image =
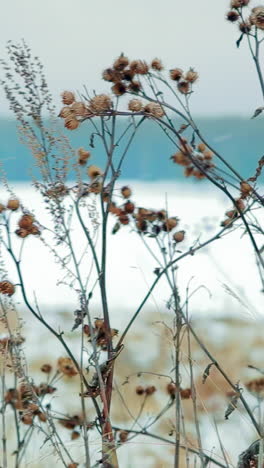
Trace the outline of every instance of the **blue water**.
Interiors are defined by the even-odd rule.
[[[264,153],[264,121],[262,117],[253,120],[239,117],[213,118],[208,118],[197,119],[200,128],[207,141],[231,163],[240,172],[243,177],[248,177],[254,174],[257,162]],[[183,179],[182,168],[173,164],[170,160],[170,156],[175,152],[175,148],[154,122],[146,122],[139,131],[130,149],[124,164],[121,176],[126,179],[149,180]],[[0,119],[0,159],[9,180],[20,181],[30,180],[30,175],[33,159],[29,149],[20,143],[16,127],[16,121]],[[86,122],[80,128],[73,132],[65,131],[71,141],[73,148],[84,147],[91,150],[93,157],[91,163],[102,166],[105,157],[98,139],[94,139],[95,149],[89,148],[89,140],[90,128]],[[122,132],[121,125],[117,131]]]

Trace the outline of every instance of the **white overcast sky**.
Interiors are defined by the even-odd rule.
[[[5,56],[5,45],[8,39],[16,41],[24,38],[45,65],[46,75],[55,100],[59,103],[59,95],[65,89],[79,90],[85,83],[90,90],[108,91],[109,86],[101,80],[101,73],[122,50],[131,59],[140,58],[149,60],[157,56],[161,58],[168,69],[176,66],[186,69],[190,66],[195,67],[201,76],[192,99],[192,109],[197,114],[228,114],[251,115],[255,108],[262,105],[259,87],[253,64],[249,56],[246,41],[242,42],[240,49],[236,48],[235,41],[239,36],[236,25],[232,25],[225,20],[225,14],[229,5],[229,0],[63,0],[2,0],[1,11],[0,44],[0,56]],[[8,113],[8,105],[1,90],[0,93],[0,114]],[[257,4],[252,0],[252,7]],[[258,1],[258,5],[264,2]]]

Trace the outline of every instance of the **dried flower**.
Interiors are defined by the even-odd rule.
[[[193,68],[190,68],[188,72],[186,73],[184,78],[187,82],[192,83],[196,82],[199,76],[197,72],[195,72]]]
[[[201,144],[200,142],[197,146],[197,150],[200,152],[204,152],[206,150],[206,146],[205,144],[201,142]]]
[[[150,114],[153,116],[157,118],[160,118],[164,116],[164,112],[161,106],[157,103],[152,102],[148,104],[144,107],[144,111],[148,114]]]
[[[92,179],[94,179],[99,176],[103,176],[101,175],[103,174],[100,168],[94,165],[92,165],[88,167],[87,172],[88,176]]]
[[[144,75],[148,73],[149,69],[149,68],[146,62],[139,60],[135,60],[130,63],[130,69],[136,73],[137,74],[139,74]]]
[[[78,163],[81,165],[85,165],[88,159],[90,158],[91,154],[90,152],[81,147],[80,149],[79,147],[77,154],[78,152]]]
[[[249,33],[251,29],[251,25],[250,22],[246,21],[248,22],[240,22],[239,25],[239,29],[242,33],[247,34]]]
[[[122,71],[125,67],[129,65],[129,61],[127,57],[125,57],[122,53],[115,61],[113,65],[113,68],[118,71]]]
[[[58,367],[58,370],[65,375],[69,376],[70,377],[74,376],[78,374],[77,370],[73,362],[70,358],[66,357],[63,357],[59,358],[57,363]]]
[[[100,113],[111,109],[111,100],[109,96],[105,94],[100,94],[91,99],[90,104],[90,108],[92,112],[96,113]]]
[[[211,160],[213,157],[213,152],[209,150],[205,150],[207,151],[204,151],[203,155],[205,160]]]
[[[67,129],[72,130],[73,130],[77,129],[79,125],[79,121],[75,118],[71,116],[68,116],[65,120],[64,125]]]
[[[9,199],[7,205],[7,209],[10,209],[11,211],[15,211],[19,208],[20,204],[19,200],[15,199]]]
[[[233,220],[230,218],[228,218],[224,220],[220,223],[221,227],[231,227],[232,223],[233,225]]]
[[[30,234],[28,230],[23,228],[20,228],[16,230],[15,233],[18,237],[23,238],[27,237]]]
[[[170,70],[170,78],[175,81],[179,81],[181,78],[183,74],[183,70],[179,68],[175,68],[175,69]]]
[[[140,90],[142,86],[141,86],[140,82],[136,81],[131,81],[131,83],[130,83],[128,88],[131,92],[138,93]]]
[[[237,210],[230,210],[226,212],[225,214],[228,218],[235,219],[233,218],[237,217]]]
[[[150,396],[151,395],[156,392],[157,388],[156,390],[156,387],[152,385],[153,386],[147,386],[145,390],[146,395]]]
[[[151,68],[154,70],[160,71],[164,68],[160,59],[156,58],[152,60],[151,64]]]
[[[75,96],[73,92],[69,91],[65,91],[60,95],[62,96],[62,100],[63,104],[67,105],[71,105],[75,100]]]
[[[187,81],[180,81],[177,86],[179,92],[183,94],[187,94],[190,93],[190,83]]]
[[[126,86],[122,82],[118,82],[114,84],[111,89],[112,89],[112,92],[117,96],[121,96],[125,94],[127,90]]]
[[[0,282],[0,293],[5,295],[12,296],[15,292],[15,286],[9,281],[5,280]]]
[[[244,211],[245,209],[245,205],[244,201],[240,198],[235,201],[235,206],[239,209],[237,210]]]
[[[124,210],[125,212],[130,214],[134,212],[135,206],[131,201],[127,201],[124,205]]]
[[[74,102],[71,107],[71,111],[77,116],[84,117],[90,114],[90,113],[84,103],[80,101],[81,102]]]
[[[122,75],[118,72],[117,71],[110,68],[109,68],[105,70],[104,70],[102,74],[102,78],[106,81],[111,82],[116,82],[121,81],[122,77]]]
[[[264,377],[260,377],[252,380],[245,384],[247,390],[262,397],[264,396]]]
[[[187,389],[182,389],[180,390],[180,394],[182,399],[189,399],[191,396],[191,389],[189,388],[185,388]]]
[[[229,11],[226,15],[226,19],[231,22],[236,22],[239,18],[240,17],[237,11],[233,10]]]
[[[168,394],[172,396],[172,397],[175,396],[177,389],[176,385],[172,382],[170,382],[167,386],[167,390]]]
[[[33,423],[33,415],[29,413],[27,413],[21,416],[21,422],[26,425],[32,425]]]
[[[118,216],[120,217],[118,218],[120,223],[124,225],[128,225],[129,223],[129,218],[126,213],[122,213]]]
[[[171,160],[172,159],[174,163],[184,166],[188,166],[190,163],[190,159],[181,151],[178,152],[171,156]]]
[[[247,182],[246,181],[242,181],[241,183],[240,181],[240,188],[242,195],[249,195],[249,194],[252,190],[252,186]]]
[[[132,193],[131,189],[127,186],[123,186],[121,189],[121,193],[124,198],[128,198],[130,197]]]
[[[34,217],[32,215],[26,214],[22,216],[18,222],[19,227],[22,228],[27,229],[31,227],[34,221]]]
[[[178,243],[183,241],[185,237],[185,231],[183,230],[179,231],[177,231],[173,236],[174,241]]]
[[[77,463],[71,463],[66,467],[69,468],[78,468],[79,464]]]
[[[194,167],[193,166],[189,166],[185,168],[184,173],[185,177],[189,177],[193,175],[194,169]]]
[[[39,228],[35,225],[34,224],[29,228],[28,229],[28,233],[34,235],[39,235],[40,233],[40,232]]]
[[[119,434],[119,439],[121,443],[123,443],[127,441],[129,433],[128,431],[122,430],[124,431],[120,431]]]
[[[231,3],[230,4],[231,8],[238,8],[242,7],[247,6],[250,0],[231,0]]]
[[[137,386],[136,389],[136,394],[139,395],[143,395],[145,392],[145,390],[143,386]]]
[[[61,110],[58,116],[62,118],[66,118],[73,114],[73,112],[71,108],[67,106],[64,106]]]
[[[135,72],[133,70],[127,69],[128,70],[124,70],[122,74],[122,78],[123,80],[131,82],[133,79],[135,75]]]
[[[128,109],[133,112],[138,112],[142,110],[143,105],[141,100],[137,99],[134,99],[130,100],[128,105]]]
[[[249,18],[250,23],[254,25],[258,28],[262,30],[264,30],[264,7],[257,7],[252,9],[252,12]]]
[[[168,218],[163,225],[163,229],[165,232],[169,232],[175,228],[177,226],[178,222],[178,218],[174,217],[170,217],[172,218]]]
[[[49,364],[44,364],[42,365],[40,370],[45,373],[49,374],[52,370],[52,366]]]

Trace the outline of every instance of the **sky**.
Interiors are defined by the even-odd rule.
[[[239,36],[237,26],[226,21],[225,15],[229,7],[229,0],[76,0],[72,1],[68,0],[13,0],[3,2],[1,6],[0,57],[5,57],[5,45],[8,40],[19,41],[23,38],[32,49],[34,54],[39,56],[44,64],[48,83],[54,97],[55,103],[59,106],[61,92],[66,89],[81,90],[84,84],[91,90],[95,89],[99,92],[108,92],[110,86],[101,79],[102,70],[111,65],[112,61],[123,51],[131,59],[141,58],[149,61],[155,57],[161,58],[167,69],[178,67],[186,69],[193,66],[199,73],[200,77],[192,97],[191,109],[195,115],[217,115],[230,114],[250,117],[256,108],[262,105],[260,91],[255,70],[245,39],[238,50],[235,43]],[[8,104],[1,89],[0,92],[0,114],[8,115]],[[250,6],[255,6],[257,2],[251,1]]]

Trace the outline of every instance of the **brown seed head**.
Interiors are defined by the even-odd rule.
[[[183,75],[183,70],[179,68],[175,68],[175,69],[170,70],[170,78],[174,81],[179,81]]]
[[[40,234],[40,230],[37,226],[33,224],[29,229],[28,227],[28,233],[34,235],[38,235]]]
[[[179,92],[182,94],[186,94],[190,93],[190,83],[187,81],[181,80],[183,81],[178,82],[178,83],[177,87]]]
[[[242,195],[247,195],[252,191],[252,187],[248,182],[244,181],[243,181],[241,182],[240,183],[240,188]]]
[[[111,82],[116,82],[121,81],[122,77],[122,75],[118,72],[117,71],[110,68],[109,68],[105,70],[104,70],[102,74],[102,78],[106,81]]]
[[[188,166],[190,163],[190,161],[188,157],[181,151],[178,152],[171,156],[171,160],[172,159],[174,163],[184,166]]]
[[[118,71],[121,71],[129,65],[129,61],[127,57],[125,57],[122,53],[115,61],[113,65],[113,68]]]
[[[247,22],[240,22],[239,25],[239,29],[242,33],[247,34],[249,33],[251,29],[251,25],[250,22],[246,21]]]
[[[60,95],[62,96],[62,100],[63,104],[67,105],[71,105],[75,100],[75,96],[73,92],[69,91],[65,91]]]
[[[146,395],[150,396],[151,395],[156,392],[157,388],[156,390],[156,387],[152,385],[153,386],[147,386],[145,390]]]
[[[144,107],[144,109],[145,113],[149,114],[154,117],[159,118],[160,118],[164,116],[164,112],[162,107],[157,103],[152,102],[148,104]]]
[[[123,197],[127,199],[128,198],[130,197],[132,193],[131,189],[127,186],[123,186],[121,189],[121,193]]]
[[[122,82],[118,82],[114,84],[111,89],[112,89],[112,92],[117,96],[121,96],[125,94],[127,90],[126,86]]]
[[[78,468],[79,464],[77,463],[71,463],[66,467],[69,468]]]
[[[0,202],[0,214],[7,209],[6,208],[3,204],[1,204]]]
[[[136,387],[136,394],[138,395],[142,395],[146,392],[145,391],[144,387],[139,385],[139,386]]]
[[[142,100],[137,99],[133,99],[131,100],[130,100],[128,105],[128,109],[133,112],[138,112],[142,110],[143,105],[141,101]]]
[[[264,377],[260,377],[252,380],[245,384],[247,390],[253,393],[263,397],[264,395]]]
[[[244,201],[240,198],[235,201],[235,205],[240,211],[244,211],[245,209],[245,205]]]
[[[200,152],[204,152],[206,150],[206,146],[205,144],[201,142],[201,144],[200,142],[197,146],[197,150]]]
[[[72,377],[78,374],[77,370],[73,362],[70,358],[66,357],[63,357],[59,358],[57,363],[58,367],[58,370],[65,375]]]
[[[77,129],[79,125],[79,121],[75,118],[70,115],[71,116],[66,117],[65,121],[64,122],[64,126],[69,130],[73,130]]]
[[[61,110],[58,116],[62,118],[66,118],[72,115],[73,113],[72,109],[70,108],[72,107],[64,106]]]
[[[19,200],[15,199],[9,199],[7,205],[7,209],[10,209],[11,211],[15,211],[19,208],[20,204]]]
[[[262,30],[264,30],[264,7],[257,7],[252,9],[252,12],[249,18],[250,23],[254,25],[258,28]]]
[[[20,228],[16,230],[15,233],[18,237],[23,238],[27,237],[30,234],[28,230],[23,228]]]
[[[75,440],[79,438],[80,437],[80,433],[77,431],[73,431],[71,435],[71,440]]]
[[[156,58],[152,60],[151,64],[151,68],[154,70],[158,71],[162,71],[164,67],[163,66],[161,60],[157,58]]]
[[[131,201],[127,201],[124,205],[124,210],[125,212],[130,214],[134,212],[135,206]]]
[[[250,0],[231,0],[230,5],[231,8],[238,8],[243,7],[248,5]]]
[[[21,422],[26,425],[32,425],[33,423],[33,415],[29,413],[25,413],[21,418]]]
[[[189,166],[185,168],[184,173],[185,177],[189,177],[193,175],[194,169],[194,167],[193,166]]]
[[[41,371],[48,374],[52,371],[52,366],[49,364],[43,364],[41,367]]]
[[[183,230],[179,231],[177,231],[173,236],[174,241],[178,243],[183,241],[185,237],[185,231]]]
[[[205,160],[212,160],[213,156],[213,152],[209,150],[205,150],[207,151],[204,151],[203,155]]]
[[[88,176],[92,179],[93,179],[97,177],[102,175],[102,172],[100,168],[94,165],[92,165],[88,167],[87,172]]]
[[[224,220],[220,223],[221,228],[222,227],[231,227],[231,226],[233,223],[233,219],[229,218],[228,218]]]
[[[172,382],[170,382],[167,386],[167,391],[169,395],[174,396],[175,396],[177,388],[175,384]]]
[[[47,420],[47,416],[43,411],[42,413],[41,411],[37,413],[38,419],[42,422],[46,422]]]
[[[10,282],[6,280],[0,282],[0,293],[5,295],[12,296],[15,292],[15,286]]]
[[[192,68],[191,67],[187,73],[186,73],[184,78],[187,82],[192,83],[196,82],[197,81],[199,76],[197,72]]]
[[[83,102],[79,101],[81,102],[74,102],[71,107],[71,110],[73,114],[77,116],[84,117],[90,114],[90,113]]]
[[[99,113],[110,110],[111,108],[111,100],[109,96],[105,94],[100,94],[91,99],[90,104],[90,108],[93,113]]]
[[[34,221],[34,217],[32,215],[26,214],[22,216],[18,222],[19,227],[22,228],[27,229],[31,227]]]
[[[124,225],[128,225],[129,223],[129,218],[126,213],[121,213],[118,218],[120,223]]]
[[[174,217],[170,217],[172,218],[168,218],[163,225],[163,229],[165,232],[169,232],[171,231],[177,226],[178,222],[178,218]]]
[[[85,165],[88,159],[90,158],[91,154],[90,152],[81,147],[82,148],[79,148],[77,152],[78,154],[78,163],[81,165]]]
[[[126,81],[131,82],[133,79],[135,75],[135,72],[133,70],[127,69],[123,71],[122,75],[122,79]]]
[[[135,60],[130,63],[130,69],[136,73],[134,74],[137,74],[144,75],[148,73],[149,69],[149,68],[146,62],[144,61],[139,60]]]
[[[129,431],[120,431],[119,434],[119,439],[121,443],[123,443],[127,441],[129,433],[127,432]]]
[[[185,388],[187,389],[182,389],[180,390],[180,394],[182,399],[189,399],[191,396],[191,389],[189,388]]]
[[[137,93],[140,91],[142,86],[141,86],[140,82],[133,80],[129,85],[128,90],[132,92]]]
[[[237,210],[228,210],[225,214],[228,218],[235,219],[233,218],[237,217]]]
[[[235,10],[230,10],[232,11],[228,11],[226,15],[226,19],[231,22],[236,22],[240,17],[237,11]]]

